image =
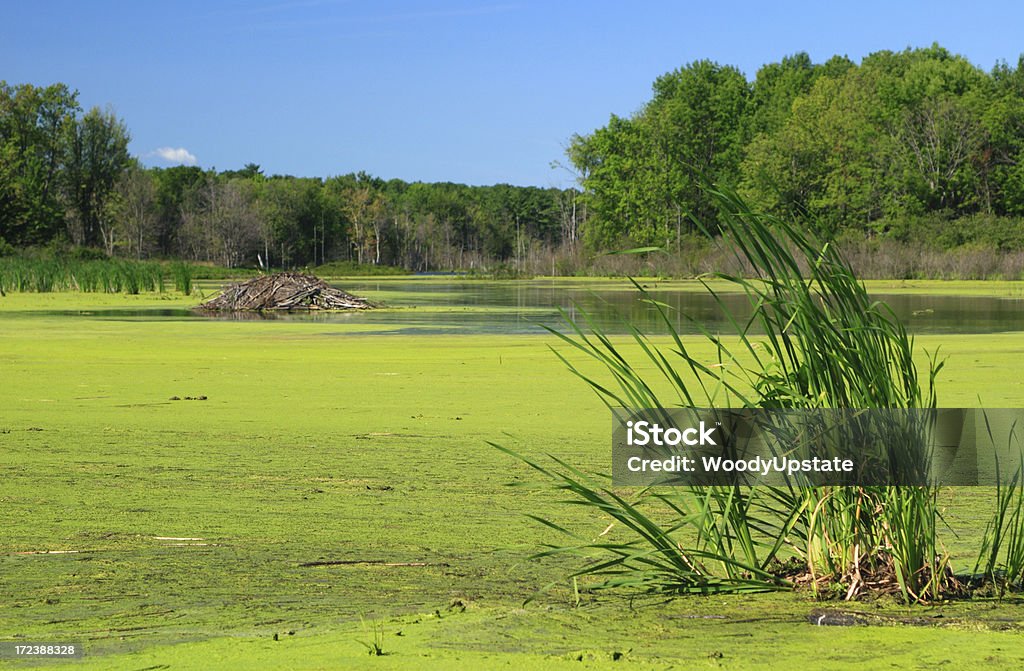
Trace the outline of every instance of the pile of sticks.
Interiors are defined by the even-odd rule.
[[[367,309],[374,306],[368,301],[332,287],[317,277],[298,273],[283,272],[259,277],[230,286],[218,296],[197,306],[199,310],[220,311],[308,310],[340,310]]]

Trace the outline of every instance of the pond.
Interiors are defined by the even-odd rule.
[[[183,309],[140,310],[100,310],[67,313],[106,319],[261,319],[298,320],[361,325],[360,333],[467,334],[544,334],[543,324],[563,331],[568,329],[558,310],[581,322],[588,316],[595,325],[610,333],[627,333],[624,319],[650,334],[667,332],[655,307],[640,300],[639,291],[625,283],[580,280],[479,281],[460,279],[350,279],[337,286],[385,305],[388,309],[354,313],[280,313],[268,314],[240,313],[209,318]],[[913,334],[988,333],[1024,331],[1024,299],[977,296],[893,294],[878,293],[873,297],[888,304]],[[652,299],[670,306],[669,315],[680,333],[698,333],[694,319],[713,332],[732,333],[725,308],[741,319],[751,313],[747,300],[742,294],[721,294],[721,305],[705,291],[690,284],[651,282],[647,287]],[[380,331],[365,328],[380,325]]]

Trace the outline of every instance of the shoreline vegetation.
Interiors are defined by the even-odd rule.
[[[754,210],[787,219],[815,238],[838,245],[860,278],[1020,279],[1024,273],[1024,63],[998,63],[987,71],[936,44],[925,48],[874,52],[857,63],[842,55],[817,64],[802,52],[765,65],[750,77],[731,66],[699,60],[662,75],[652,84],[652,97],[631,117],[611,116],[607,125],[569,139],[565,166],[575,183],[568,188],[412,182],[357,173],[322,177],[267,175],[257,163],[220,171],[192,166],[147,169],[127,153],[129,127],[110,110],[83,110],[69,85],[0,84],[0,255],[25,255],[28,248],[86,249],[85,254],[140,260],[169,259],[234,268],[297,270],[342,264],[367,272],[465,272],[495,277],[608,275],[685,277],[730,269],[699,232],[697,221],[717,235],[721,210],[699,187],[705,181],[736,190]],[[655,246],[665,252],[627,259],[608,251]],[[103,147],[100,153],[81,152],[83,146]]]
[[[320,277],[331,278],[435,276],[440,278],[493,280],[570,279],[625,279],[633,277],[644,280],[675,281],[693,280],[723,272],[750,277],[753,269],[737,260],[732,249],[695,239],[691,249],[680,254],[658,250],[635,254],[587,254],[581,251],[532,255],[518,269],[503,265],[438,272],[413,272],[403,267],[336,261],[301,269]],[[30,249],[0,257],[0,293],[72,291],[133,294],[174,289],[190,295],[193,280],[242,280],[275,271],[174,260],[139,260],[111,257],[83,247],[64,250]],[[1005,283],[1011,286],[1024,279],[1024,252],[999,252],[972,247],[946,251],[921,249],[885,241],[864,241],[853,244],[835,244],[859,279],[897,286],[922,281]]]

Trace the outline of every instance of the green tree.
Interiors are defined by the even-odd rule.
[[[196,166],[175,166],[168,168],[154,168],[149,171],[154,180],[156,188],[156,219],[157,253],[170,256],[185,254],[186,248],[181,233],[184,224],[183,215],[200,190],[205,184],[208,178],[202,169]]]
[[[782,126],[772,133],[761,133],[751,142],[743,168],[745,190],[766,209],[786,217],[807,217],[818,234],[828,237],[844,226],[864,226],[882,216],[893,197],[890,170],[893,152],[892,136],[878,123],[874,108],[879,86],[879,74],[868,69],[851,68],[838,77],[820,76],[808,93],[794,99],[790,116]]]
[[[88,246],[103,246],[111,252],[114,243],[112,222],[108,216],[107,205],[120,176],[129,165],[128,145],[129,135],[125,124],[110,110],[104,111],[94,107],[79,120],[66,125],[64,185],[65,196],[74,225],[73,239]]]
[[[323,262],[330,253],[343,244],[343,235],[339,230],[340,205],[331,206],[330,192],[318,178],[302,178],[275,176],[258,182],[257,207],[261,210],[263,254],[265,264],[278,263],[282,266]]]
[[[765,122],[751,141],[741,169],[745,193],[769,210],[788,217],[808,215],[820,234],[831,235],[843,228],[876,228],[875,223],[940,210],[965,211],[976,204],[984,187],[984,130],[981,120],[986,97],[984,72],[937,46],[924,49],[878,52],[866,57],[860,66],[833,59],[809,89],[793,98],[788,116],[777,127]]]
[[[735,68],[707,61],[699,61],[657,78],[653,86],[654,98],[637,114],[628,120],[613,116],[608,125],[587,136],[574,136],[569,149],[569,158],[582,175],[591,211],[586,234],[591,244],[608,245],[621,238],[644,244],[666,244],[680,239],[686,221],[692,215],[711,225],[715,219],[715,206],[704,194],[699,184],[706,179],[726,184],[735,184],[744,149],[750,87],[743,75]]]
[[[999,214],[1024,215],[1024,56],[1021,56],[1015,69],[1002,62],[993,69],[991,99],[982,114],[982,122],[987,143],[985,149],[987,170],[983,175],[983,193],[987,208]]]
[[[596,248],[609,248],[624,242],[628,238],[641,243],[655,241],[657,237],[657,223],[660,213],[656,205],[657,193],[650,185],[656,179],[657,165],[651,158],[649,135],[638,120],[621,118],[613,115],[607,125],[586,136],[573,136],[568,152],[569,158],[583,175],[582,183],[591,215],[583,232],[585,243]]]
[[[15,245],[36,244],[48,241],[61,232],[64,226],[64,209],[60,199],[59,179],[64,162],[64,141],[66,128],[73,125],[78,109],[77,94],[61,83],[41,88],[26,84],[14,86],[0,80],[0,236]]]
[[[911,198],[906,207],[911,211],[948,211],[961,213],[976,210],[980,199],[984,201],[984,174],[987,170],[986,139],[982,118],[990,100],[990,81],[986,74],[961,56],[955,56],[936,44],[924,49],[910,50],[888,57],[890,68],[880,87],[884,123],[894,140],[896,168],[901,169],[899,189]],[[873,61],[866,59],[866,68],[876,67]]]
[[[768,64],[758,70],[751,92],[748,137],[753,137],[760,133],[772,133],[783,127],[791,114],[794,101],[799,97],[808,93],[817,78],[822,72],[822,67],[814,65],[806,52],[801,52],[790,56],[784,57],[781,62]]]

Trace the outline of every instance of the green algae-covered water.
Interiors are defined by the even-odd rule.
[[[587,538],[625,536],[539,484],[535,471],[486,445],[490,440],[530,456],[551,454],[589,473],[608,469],[610,420],[603,405],[549,350],[552,345],[587,372],[600,374],[536,325],[558,322],[557,307],[582,306],[615,333],[617,311],[654,330],[649,310],[625,282],[583,281],[478,282],[459,279],[342,280],[338,285],[391,306],[377,312],[252,319],[207,318],[189,311],[199,298],[175,295],[11,294],[0,299],[0,502],[6,519],[0,539],[0,640],[81,642],[87,653],[82,661],[42,663],[31,668],[181,669],[794,668],[864,668],[866,649],[875,667],[964,669],[1024,667],[1024,605],[1013,599],[904,607],[887,600],[854,604],[815,602],[807,593],[655,600],[617,592],[576,594],[565,577],[581,560],[567,556],[530,562],[529,556],[561,538],[526,515],[549,517]],[[919,365],[936,349],[947,363],[938,381],[940,403],[950,406],[1024,407],[1024,338],[1016,325],[1017,287],[986,288],[969,293],[933,286],[917,293],[880,290],[918,333]],[[991,501],[987,492],[965,488],[945,491],[943,537],[957,570],[970,570]],[[658,300],[715,321],[715,309],[688,283],[650,285]],[[824,607],[868,611],[885,627],[816,627],[808,614]],[[360,641],[372,641],[379,630],[386,656],[370,658]],[[693,337],[691,354],[713,360],[715,350]],[[635,360],[643,354],[622,335],[622,353]],[[0,668],[26,665],[0,658]]]
[[[545,334],[544,326],[565,331],[564,315],[579,322],[586,320],[612,335],[627,333],[627,322],[649,334],[668,333],[656,306],[642,300],[638,289],[623,282],[597,282],[590,280],[477,281],[464,279],[401,279],[335,281],[337,286],[380,303],[386,309],[363,312],[321,312],[200,314],[183,307],[171,308],[64,310],[55,314],[109,319],[154,320],[203,319],[309,321],[357,326],[360,333],[433,335],[442,334],[494,335]],[[974,334],[1024,331],[1024,299],[1018,297],[982,296],[933,293],[891,293],[882,288],[872,295],[892,308],[893,314],[917,334]],[[742,321],[752,313],[745,295],[724,292],[716,298],[701,290],[696,282],[644,282],[651,299],[667,307],[666,314],[679,333],[699,333],[702,326],[712,332],[731,333],[727,311]]]

